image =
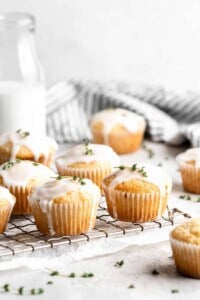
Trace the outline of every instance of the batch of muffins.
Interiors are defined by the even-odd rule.
[[[86,141],[69,149],[61,156],[54,159],[58,146],[54,140],[46,136],[41,137],[22,130],[5,133],[0,136],[0,234],[4,231],[11,215],[33,214],[38,230],[47,235],[74,235],[88,232],[95,226],[98,203],[103,194],[105,197],[109,214],[115,219],[126,222],[145,222],[152,221],[162,216],[166,208],[172,185],[172,181],[170,177],[162,168],[145,163],[134,162],[128,166],[120,165],[120,160],[118,154],[130,153],[138,150],[143,140],[146,124],[144,118],[124,109],[117,108],[104,110],[94,115],[90,123],[94,144]],[[200,219],[192,219],[178,226],[171,232],[170,239],[177,268],[182,273],[194,277],[200,278]],[[200,193],[200,148],[193,148],[177,156],[182,177],[184,189],[189,192]],[[55,161],[57,173],[50,168]]]

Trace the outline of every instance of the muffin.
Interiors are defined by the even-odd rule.
[[[15,132],[11,132],[5,133],[0,136],[0,164],[12,160],[18,159],[25,160],[29,160],[41,163],[45,165],[50,166],[54,158],[54,154],[58,147],[57,143],[49,137],[45,136],[36,136],[26,131],[18,130]]]
[[[117,108],[115,109],[108,109],[101,111],[93,116],[90,125],[93,137],[94,143],[104,144],[108,145],[113,148],[116,153],[121,154],[129,153],[138,150],[143,140],[146,124],[145,120],[143,117],[124,109]]]
[[[16,203],[13,210],[13,214],[26,214],[31,213],[27,198],[31,191],[36,187],[50,180],[50,178],[56,176],[54,172],[47,167],[41,164],[35,162],[23,160],[17,160],[13,162],[8,162],[4,164],[0,167],[0,185],[7,187],[12,194],[16,197]]]
[[[35,189],[29,197],[29,202],[31,206],[38,230],[45,234],[56,235],[73,235],[87,232],[93,228],[95,224],[97,211],[98,202],[100,198],[100,189],[90,180],[77,177],[66,177],[58,176],[56,180],[52,182],[49,182]]]
[[[76,176],[91,179],[95,183],[101,188],[103,178],[107,176],[112,173],[114,167],[119,165],[119,158],[117,154],[108,146],[104,145],[90,144],[86,142],[84,144],[75,146],[70,149],[62,156],[57,158],[56,163],[57,168],[60,175]]]
[[[10,218],[11,213],[16,200],[14,196],[9,192],[9,190],[4,187],[0,186],[0,233],[3,233]]]
[[[187,276],[195,278],[200,278],[200,218],[194,218],[179,225],[171,232],[170,237],[170,241],[177,270],[181,273]]]
[[[183,153],[179,154],[176,158],[179,165],[183,183],[183,188],[184,186],[185,191],[197,194],[200,194],[200,148],[191,148]]]
[[[153,221],[157,218],[162,216],[166,208],[167,202],[172,186],[172,181],[165,171],[158,167],[147,164],[135,164],[131,167],[119,166],[118,170],[104,179],[103,182],[103,187],[106,199],[109,214],[114,218],[122,221],[139,222]]]

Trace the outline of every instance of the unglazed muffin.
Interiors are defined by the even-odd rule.
[[[120,166],[118,170],[103,180],[103,187],[107,203],[109,213],[113,218],[124,221],[139,222],[143,222],[155,220],[156,218],[161,217],[165,210],[172,185],[172,180],[165,171],[158,167],[147,164],[135,164],[131,167]]]
[[[12,194],[16,197],[16,203],[13,210],[13,214],[26,214],[31,213],[27,198],[31,191],[36,187],[52,179],[50,178],[56,176],[52,170],[45,166],[41,164],[35,162],[23,160],[19,160],[12,162],[8,162],[4,164],[0,167],[0,185],[7,187]]]
[[[95,183],[101,188],[103,178],[112,173],[114,167],[119,165],[119,157],[109,146],[97,144],[90,144],[86,143],[81,145],[77,145],[68,150],[65,154],[57,158],[56,163],[59,175],[77,176],[91,179]]]
[[[58,145],[54,140],[49,137],[45,136],[36,136],[26,131],[18,130],[15,132],[6,132],[0,136],[0,164],[8,161],[17,159],[26,160],[30,160],[41,163],[45,165],[50,166],[54,158],[55,151],[58,149]]]
[[[137,150],[140,146],[143,140],[146,124],[145,120],[143,117],[124,109],[117,108],[115,109],[108,109],[101,111],[94,115],[91,121],[90,125],[93,137],[95,143],[105,144],[110,146],[119,154],[129,153]]]
[[[98,202],[100,198],[100,189],[90,180],[77,177],[66,177],[58,176],[56,181],[49,182],[35,189],[29,197],[29,201],[38,228],[43,234],[58,235],[71,235],[85,233],[94,227],[96,218]]]
[[[0,186],[0,233],[3,233],[9,220],[12,210],[16,201],[15,197],[11,194],[7,188]]]
[[[200,278],[200,218],[194,218],[179,225],[171,232],[170,237],[170,241],[176,266],[178,271],[183,274],[190,277],[196,278]]]
[[[199,194],[200,194],[200,148],[191,148],[185,152],[178,155],[176,158],[179,165],[180,170],[182,178],[183,184],[184,189],[188,192]]]

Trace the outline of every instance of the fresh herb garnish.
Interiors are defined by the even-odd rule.
[[[49,285],[53,284],[53,281],[49,281],[45,284]]]
[[[20,163],[22,161],[19,159],[15,159],[17,160],[13,162],[9,162],[5,163],[2,169],[5,170],[6,170],[12,167],[16,164]]]
[[[34,167],[35,166],[39,166],[41,164],[37,162],[33,162]]]
[[[85,150],[84,154],[87,155],[94,155],[94,153],[92,149],[90,148],[89,147],[89,141],[88,140],[84,140]]]
[[[131,171],[135,171],[137,168],[137,164],[133,164],[131,168]]]
[[[191,200],[191,196],[189,195],[180,195],[179,197],[180,199]]]
[[[122,170],[126,169],[124,168],[129,168],[130,170],[134,172],[135,171],[139,172],[139,173],[145,177],[148,177],[147,173],[145,169],[145,167],[140,167],[142,168],[137,167],[137,164],[133,164],[132,167],[129,167],[121,165],[117,167],[114,167],[119,169]]]
[[[19,295],[23,295],[24,291],[24,286],[22,286],[18,289],[18,293]]]
[[[198,197],[197,200],[197,202],[200,202],[200,197]]]
[[[160,167],[162,166],[162,163],[160,161],[157,166]]]
[[[171,293],[179,293],[179,290],[177,289],[171,289]]]
[[[23,131],[20,129],[15,132],[22,138],[24,138],[30,135],[30,132],[26,131]]]
[[[124,260],[120,260],[122,261],[117,261],[114,265],[114,266],[119,268],[123,266],[124,264]]]
[[[78,180],[78,183],[82,184],[80,185],[84,185],[87,183],[83,180],[85,179],[80,177],[74,176],[73,175],[73,180]]]
[[[44,289],[40,288],[33,288],[29,290],[25,289],[24,286],[20,286],[19,288],[12,288],[9,284],[5,284],[2,288],[4,291],[5,292],[9,292],[13,294],[23,295],[27,294],[34,295],[38,295],[44,293]]]
[[[117,168],[121,170],[124,170],[126,167],[122,165],[118,166],[113,168]]]
[[[9,292],[10,290],[10,285],[9,284],[5,284],[3,287],[3,288],[5,292]]]
[[[71,278],[75,278],[76,276],[77,275],[73,272],[69,274],[68,277]]]
[[[45,293],[43,292],[45,291],[41,288],[36,288],[38,289],[33,288],[32,290],[31,288],[30,294],[33,295],[37,295]]]
[[[50,274],[50,276],[58,276],[59,274],[59,272],[57,271],[52,271]]]
[[[87,278],[94,277],[94,274],[92,273],[86,273],[86,272],[82,274],[81,277],[83,278]]]
[[[153,273],[151,274],[155,276],[160,274],[158,270],[154,269],[151,273]]]
[[[132,284],[131,284],[127,287],[130,289],[132,289],[136,287]]]

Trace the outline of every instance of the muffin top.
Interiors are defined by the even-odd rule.
[[[193,218],[177,226],[171,233],[172,238],[173,238],[180,241],[196,245],[200,245],[200,218]]]
[[[119,159],[118,155],[114,152],[112,148],[106,145],[98,144],[94,144],[84,143],[86,144],[77,145],[66,151],[66,153],[62,156],[57,158],[56,163],[58,165],[72,166],[74,164],[80,163],[80,164],[82,168],[84,164],[89,164],[92,166],[97,167],[99,161],[100,162],[105,162],[111,166],[112,167],[117,166],[119,163]],[[94,163],[95,164],[91,164],[89,163]]]
[[[41,184],[48,181],[49,180],[51,180],[51,177],[55,177],[55,173],[52,170],[45,166],[41,164],[32,161],[20,160],[15,160],[17,161],[9,162],[6,163],[0,166],[0,183],[6,186],[21,186],[25,187],[26,186],[31,182],[37,184],[38,181]]]
[[[176,156],[177,161],[179,164],[186,163],[193,165],[197,167],[200,167],[200,148],[192,148]]]
[[[144,129],[146,124],[145,120],[142,116],[138,115],[135,113],[124,109],[118,108],[115,108],[111,109],[106,109],[99,112],[94,115],[91,121],[92,128],[94,124],[99,122],[103,124],[103,127],[104,133],[109,133],[116,125],[120,125],[122,126],[130,132],[132,133],[136,132],[142,128],[143,129]]]
[[[137,193],[144,193],[159,192],[163,195],[170,192],[172,185],[172,181],[170,177],[164,170],[159,167],[154,166],[149,164],[133,164],[132,167],[120,166],[118,170],[109,176],[104,179],[104,183],[109,189],[113,189],[123,191]]]
[[[48,202],[54,202],[58,203],[61,202],[72,201],[74,198],[76,202],[78,198],[63,197],[72,192],[76,192],[80,194],[86,194],[90,195],[90,196],[93,201],[97,201],[99,200],[101,195],[100,193],[100,189],[91,180],[74,176],[73,177],[63,176],[57,176],[54,181],[48,182],[36,188],[32,194],[30,195],[29,200],[33,202],[35,201],[45,205]]]
[[[1,207],[1,202],[4,201],[10,202],[8,203],[12,206],[14,206],[16,200],[14,196],[14,195],[11,194],[7,188],[0,186],[0,205]]]
[[[41,155],[48,156],[51,151],[55,151],[59,148],[58,147],[57,143],[51,138],[47,136],[37,136],[33,134],[30,134],[28,131],[18,130],[15,132],[9,132],[3,133],[0,137],[0,146],[6,145],[6,144],[10,143],[11,151],[10,158],[11,160],[16,159],[21,150],[23,153],[23,147],[25,147],[30,151],[31,151],[33,155],[35,160],[38,160]]]

